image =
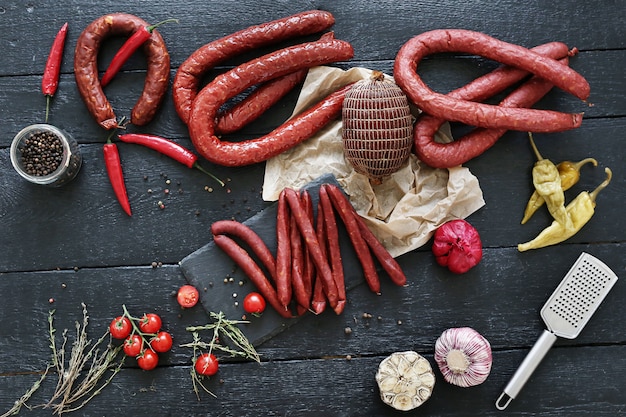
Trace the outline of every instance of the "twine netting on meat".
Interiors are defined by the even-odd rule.
[[[373,75],[372,79],[358,82],[345,96],[342,112],[343,125],[342,134],[346,158],[357,172],[367,176],[371,179],[377,181],[397,171],[407,159],[411,151],[412,145],[412,127],[413,121],[407,98],[397,85],[391,81],[385,80],[380,76]]]

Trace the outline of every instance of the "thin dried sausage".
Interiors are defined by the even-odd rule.
[[[304,280],[304,250],[301,236],[298,229],[293,216],[290,216],[290,225],[289,225],[291,252],[291,280],[293,291],[297,305],[298,314],[302,314],[308,310],[310,303],[310,297],[307,297],[307,293]]]
[[[304,259],[303,281],[306,299],[310,301],[307,304],[307,309],[312,298],[314,277],[316,272],[313,260],[310,254],[310,252],[306,245],[303,245]],[[300,191],[300,199],[309,220],[314,227],[316,227],[316,232],[317,234],[317,229],[314,212],[313,202],[310,194],[308,190],[305,189]],[[318,233],[318,241],[321,241]]]
[[[359,227],[361,234],[372,252],[379,262],[394,284],[401,286],[405,285],[407,280],[406,276],[397,262],[377,238],[369,229],[360,215],[355,211],[352,212]]]
[[[353,214],[354,208],[339,188],[331,184],[323,184],[327,191],[333,206],[342,220],[345,226],[357,256],[363,269],[365,279],[371,291],[380,294],[380,281],[368,246],[362,235],[357,222]]]
[[[329,304],[333,309],[337,306],[338,300],[338,292],[335,281],[333,279],[331,269],[326,257],[323,256],[321,246],[323,243],[319,242],[314,228],[305,210],[302,205],[298,195],[293,189],[285,188],[285,197],[288,203],[302,237],[311,254],[318,272],[318,278],[321,278],[324,290]]]
[[[286,318],[292,318],[291,313],[282,306],[278,300],[276,292],[261,269],[250,256],[236,241],[225,235],[214,235],[214,243],[228,255],[242,270],[246,274],[272,307],[282,316]]]
[[[294,37],[312,34],[326,30],[334,24],[334,18],[331,13],[319,10],[310,10],[280,19],[249,27],[211,42],[199,48],[188,57],[180,66],[174,78],[173,85],[173,97],[176,110],[180,117],[185,123],[189,122],[192,107],[204,74],[213,67],[239,54],[261,47],[287,40]]]
[[[272,277],[274,277],[276,267],[276,263],[274,257],[265,243],[257,233],[246,225],[242,223],[232,220],[221,220],[214,222],[211,226],[211,231],[213,235],[227,234],[240,239],[248,245],[266,268]]]
[[[414,127],[414,147],[416,155],[425,163],[436,168],[448,168],[462,164],[478,156],[494,145],[507,129],[484,129],[478,128],[450,143],[441,143],[435,142],[434,135],[445,122],[445,120],[424,113],[417,121]],[[501,91],[528,75],[526,71],[508,66],[503,66],[448,94],[461,100],[478,101],[484,100]],[[541,82],[533,81],[521,87],[511,97],[499,104],[511,107],[514,103],[520,107],[530,107],[551,90],[553,85],[548,82]],[[536,51],[556,59],[562,58],[562,63],[567,64],[566,56],[575,54],[576,50],[569,51],[567,45],[560,43],[549,43],[532,49]],[[523,101],[519,101],[520,94],[526,97]]]
[[[394,65],[394,74],[396,82],[413,102],[425,112],[437,117],[474,126],[538,132],[555,132],[579,127],[582,122],[582,114],[569,114],[553,111],[504,107],[461,100],[435,92],[426,86],[416,72],[418,63],[427,55],[443,52],[459,52],[476,54],[499,62],[525,70],[546,79],[556,86],[584,100],[588,97],[590,89],[586,80],[575,71],[551,58],[545,57],[526,48],[499,40],[482,33],[459,29],[444,29],[426,32],[411,39],[402,46],[397,55]]]
[[[323,223],[325,229],[328,248],[328,257],[330,261],[331,270],[338,292],[338,303],[334,310],[339,315],[345,307],[346,301],[346,295],[345,280],[339,241],[339,234],[332,204],[325,187],[319,187],[319,199],[321,211],[318,211],[318,221]]]
[[[286,193],[284,189],[279,196],[277,207],[277,216],[276,235],[277,239],[276,262],[276,270],[275,279],[278,297],[279,301],[284,308],[288,308],[292,294],[291,267],[292,258],[290,238],[290,211],[285,196]]]
[[[78,38],[75,50],[74,68],[76,81],[79,92],[90,113],[100,125],[106,129],[112,129],[117,127],[117,119],[110,103],[106,97],[99,81],[97,59],[102,42],[109,37],[119,35],[130,35],[143,26],[150,26],[147,22],[136,16],[124,13],[113,13],[101,17],[95,20],[86,27]],[[170,72],[170,57],[164,41],[158,31],[154,30],[149,40],[144,44],[143,49],[147,58],[147,70],[142,93],[132,109],[131,122],[136,125],[144,125],[151,121],[164,97],[168,87]]]
[[[324,292],[323,281],[319,271],[315,270],[313,285],[312,303],[311,304],[312,311],[316,314],[320,314],[325,310],[327,302],[326,297]],[[328,258],[327,237],[324,224],[319,215],[322,211],[321,202],[318,201],[317,209],[318,217],[317,222],[315,226],[316,230],[316,236],[319,243],[320,241],[320,250],[324,258]]]
[[[339,115],[345,94],[349,87],[342,88],[307,110],[284,123],[272,132],[262,137],[240,142],[231,142],[221,141],[215,134],[215,118],[221,105],[247,88],[262,82],[305,68],[352,58],[354,52],[351,44],[338,40],[327,40],[301,44],[274,52],[243,64],[218,76],[201,91],[194,102],[189,124],[189,133],[196,150],[209,161],[226,166],[239,166],[248,165],[264,161],[283,152],[308,138]]]

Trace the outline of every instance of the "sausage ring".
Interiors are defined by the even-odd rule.
[[[334,24],[334,18],[330,12],[315,10],[311,10],[280,19],[247,28],[211,42],[201,47],[191,54],[181,65],[176,73],[173,83],[173,97],[175,108],[182,121],[188,124],[194,100],[198,93],[200,84],[205,73],[220,63],[241,53],[299,36],[307,35],[323,31]]]
[[[332,39],[301,44],[282,49],[240,65],[218,76],[202,90],[194,101],[189,124],[190,137],[197,151],[209,161],[226,166],[239,166],[248,165],[264,161],[290,148],[306,139],[323,127],[340,113],[345,93],[349,87],[342,88],[306,111],[286,122],[269,134],[262,137],[240,142],[223,142],[215,134],[215,120],[218,110],[226,101],[254,85],[301,69],[352,58],[354,52],[352,47],[348,42]]]
[[[97,59],[101,44],[108,37],[118,35],[130,35],[143,26],[149,26],[149,23],[134,15],[122,13],[115,13],[102,16],[88,25],[81,34],[78,39],[75,51],[74,68],[78,90],[90,113],[103,128],[110,129],[117,127],[117,120],[110,103],[106,97],[99,81]],[[131,122],[136,125],[145,125],[153,118],[167,91],[170,73],[170,57],[163,39],[155,29],[151,37],[143,44],[143,49],[147,57],[147,71],[143,91],[132,110],[131,117]]]
[[[546,79],[550,83],[583,100],[589,96],[590,87],[586,80],[577,72],[553,59],[541,55],[526,48],[499,40],[481,33],[462,29],[431,30],[412,38],[401,47],[396,57],[394,65],[394,74],[396,82],[413,102],[425,112],[436,117],[480,127],[541,132],[556,132],[579,127],[582,122],[582,114],[568,114],[554,111],[516,108],[510,108],[461,100],[435,92],[428,88],[416,73],[418,63],[427,55],[445,52],[460,52],[474,54],[525,70]]]
[[[432,116],[424,113],[417,121],[414,127],[414,144],[415,152],[419,159],[431,166],[437,168],[448,168],[462,164],[479,155],[495,144],[500,137],[508,130],[504,129],[490,129],[478,128],[467,134],[449,143],[439,143],[434,140],[434,135],[447,120]],[[483,101],[502,91],[526,77],[528,72],[509,66],[503,66],[447,94],[453,98],[471,101]],[[524,84],[512,93],[498,105],[512,107],[529,107],[539,100],[553,88],[551,83],[534,78]],[[576,50],[570,51],[565,44],[558,42],[551,42],[531,49],[536,52],[567,63],[567,57],[575,54]]]

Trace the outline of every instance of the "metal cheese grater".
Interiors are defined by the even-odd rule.
[[[548,328],[544,331],[513,376],[496,402],[496,408],[503,411],[519,393],[527,381],[558,337],[573,339],[577,337],[618,279],[614,272],[602,262],[590,254],[583,252],[558,286],[541,310],[541,316]]]

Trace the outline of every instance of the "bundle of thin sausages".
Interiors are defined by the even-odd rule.
[[[277,245],[275,258],[259,235],[244,224],[230,220],[216,221],[211,228],[215,242],[243,271],[275,310],[282,316],[288,318],[293,317],[291,306],[295,305],[296,314],[300,315],[309,310],[319,315],[328,305],[337,314],[341,314],[346,305],[346,291],[342,258],[339,242],[339,231],[336,219],[336,213],[343,223],[362,267],[365,280],[373,292],[380,293],[380,281],[374,258],[393,282],[398,285],[406,285],[406,277],[398,263],[372,233],[340,188],[331,184],[321,184],[316,217],[310,194],[305,190],[300,192],[287,188],[281,192],[277,205],[277,218],[276,227]],[[258,264],[238,240],[248,246],[262,265]]]
[[[589,84],[581,75],[568,67],[568,57],[577,54],[576,48],[569,50],[566,44],[558,42],[549,43],[530,49],[502,41],[481,33],[462,29],[443,29],[426,32],[411,39],[401,47],[396,57],[394,68],[394,76],[397,83],[407,95],[425,114],[415,123],[414,132],[415,153],[424,163],[439,168],[447,168],[461,164],[481,154],[493,145],[508,130],[518,130],[536,132],[555,132],[579,127],[582,122],[582,114],[569,114],[553,111],[529,109],[555,86],[583,100],[588,97],[590,90]],[[425,56],[443,52],[458,52],[475,54],[500,62],[503,66],[446,95],[437,93],[428,88],[416,72],[418,64]],[[477,127],[473,131],[449,144],[442,144],[434,142],[434,135],[445,121],[456,121]],[[498,106],[479,103],[501,92],[519,82],[531,74],[535,75],[511,92]]]
[[[209,161],[226,166],[241,166],[261,162],[286,150],[307,139],[339,115],[347,88],[342,88],[303,113],[288,121],[272,132],[260,138],[238,142],[223,142],[217,135],[235,132],[261,115],[294,87],[302,81],[311,67],[351,59],[354,54],[352,46],[347,42],[335,39],[332,32],[324,33],[318,41],[303,43],[277,50],[242,64],[218,76],[199,91],[202,77],[215,66],[242,53],[297,37],[317,33],[330,28],[334,23],[334,17],[328,11],[312,10],[247,28],[209,43],[196,50],[179,68],[173,81],[173,95],[176,111],[188,126],[191,139],[198,152]],[[220,110],[226,102],[255,85],[258,89],[233,108],[224,113]]]

